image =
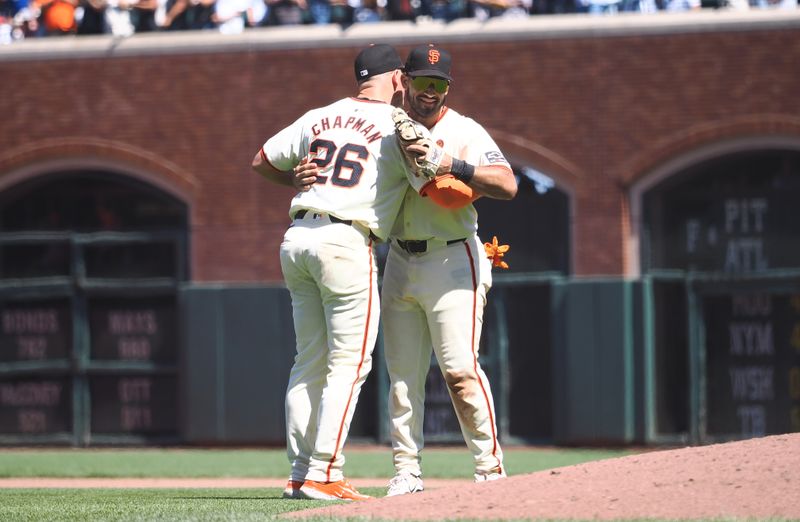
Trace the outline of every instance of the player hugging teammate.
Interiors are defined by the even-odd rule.
[[[268,140],[253,158],[253,169],[272,182],[294,186],[298,191],[289,208],[292,221],[281,246],[281,267],[292,301],[297,350],[286,396],[287,452],[293,469],[283,496],[299,498],[360,500],[367,498],[344,479],[342,451],[362,384],[370,369],[380,314],[383,318],[387,364],[391,379],[390,406],[394,460],[397,473],[389,485],[389,496],[423,490],[418,454],[423,447],[422,428],[425,377],[433,348],[451,393],[467,443],[475,458],[476,481],[505,477],[490,388],[477,357],[484,302],[491,283],[491,265],[477,236],[477,214],[471,202],[481,195],[509,200],[516,192],[516,182],[508,164],[484,128],[443,105],[450,82],[450,54],[434,45],[413,49],[404,67],[395,50],[387,45],[373,45],[360,52],[354,64],[358,95],[309,112]],[[392,239],[381,298],[378,294],[374,243]],[[408,113],[418,124],[390,104],[405,92]]]

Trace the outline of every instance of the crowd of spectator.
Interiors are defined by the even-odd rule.
[[[339,24],[345,27],[355,23],[367,23],[391,20],[417,20],[428,19],[448,21],[469,17],[481,20],[497,17],[524,17],[534,15],[584,12],[596,14],[611,14],[624,11],[645,12],[699,10],[705,8],[797,8],[798,0],[0,0],[0,45],[32,37],[78,34],[111,34],[122,37],[145,32],[207,29],[229,34],[239,33],[250,27],[309,24]]]

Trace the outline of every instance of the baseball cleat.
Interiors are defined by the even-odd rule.
[[[496,467],[491,470],[487,471],[477,471],[474,475],[475,482],[485,482],[499,480],[507,477],[506,472],[499,467]]]
[[[394,476],[389,483],[386,496],[389,497],[419,492],[424,490],[422,479],[418,476],[407,472],[401,472]]]
[[[304,482],[302,481],[289,480],[286,486],[283,491],[283,498],[303,498],[300,493],[300,489]]]
[[[299,491],[301,498],[320,500],[339,500],[354,501],[370,499],[370,496],[359,493],[345,478],[341,480],[333,482],[321,482],[306,480],[301,487]]]

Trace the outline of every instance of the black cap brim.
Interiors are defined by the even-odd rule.
[[[439,70],[433,69],[426,70],[416,70],[410,73],[406,74],[412,78],[417,77],[421,77],[421,76],[437,78],[447,80],[448,82],[452,80],[451,76],[448,75]]]

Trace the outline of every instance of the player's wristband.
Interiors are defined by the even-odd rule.
[[[453,158],[452,161],[452,165],[450,171],[453,176],[467,185],[471,181],[475,173],[475,167],[465,161]]]

